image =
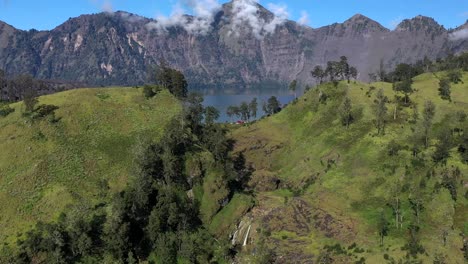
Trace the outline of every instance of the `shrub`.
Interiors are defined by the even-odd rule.
[[[153,97],[159,92],[163,89],[162,88],[161,86],[153,85],[146,85],[143,87],[143,91],[144,97],[148,99]]]
[[[0,115],[1,117],[5,117],[9,115],[11,113],[15,111],[16,110],[12,108],[8,105],[6,105],[1,107],[0,108]]]
[[[110,98],[110,95],[105,93],[99,93],[95,95],[97,96],[97,97],[102,100],[106,100],[106,99]]]
[[[56,110],[60,107],[53,105],[47,105],[43,104],[45,105],[39,105],[35,111],[38,117],[44,117],[52,114],[55,113],[55,109]]]

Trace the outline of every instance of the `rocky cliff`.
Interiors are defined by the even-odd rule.
[[[324,65],[329,60],[336,60],[343,54],[359,69],[359,79],[367,80],[369,73],[376,71],[383,60],[385,67],[390,68],[400,62],[415,62],[426,56],[433,59],[468,50],[468,23],[453,30],[447,30],[431,18],[420,16],[401,22],[393,31],[362,15],[356,15],[344,22],[315,29],[297,24],[269,11],[251,0],[235,0],[224,5],[208,19],[184,15],[169,23],[146,18],[124,12],[92,14],[70,19],[51,31],[22,31],[0,22],[0,68],[10,74],[29,73],[37,78],[81,82],[90,85],[135,85],[145,82],[147,69],[162,59],[185,73],[192,88],[205,88],[220,89],[233,88],[238,91],[259,85],[270,86],[283,85],[296,78],[303,83],[314,83],[309,71],[316,65]]]

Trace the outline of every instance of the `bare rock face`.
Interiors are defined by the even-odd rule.
[[[387,70],[401,62],[411,63],[426,57],[433,59],[468,50],[468,23],[449,32],[431,18],[420,16],[403,21],[395,30],[389,30],[378,23],[360,14],[356,15],[344,22],[315,29],[297,24],[267,10],[251,0],[235,0],[224,5],[208,20],[191,16],[180,16],[178,22],[164,26],[164,21],[158,21],[123,12],[84,15],[69,20],[51,31],[22,31],[0,22],[0,68],[10,74],[31,73],[35,78],[81,82],[91,86],[106,85],[135,85],[144,83],[148,69],[162,59],[167,61],[171,66],[183,71],[187,78],[191,88],[218,89],[233,88],[239,92],[253,87],[264,86],[268,87],[283,86],[297,78],[302,84],[315,82],[309,73],[315,65],[325,65],[328,60],[336,60],[342,55],[347,56],[350,62],[358,68],[360,80],[368,80],[368,74],[377,70],[382,60]],[[194,28],[203,26],[203,31]]]

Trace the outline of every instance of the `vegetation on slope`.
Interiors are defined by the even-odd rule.
[[[0,117],[0,210],[2,214],[0,218],[0,241],[11,242],[16,240],[16,234],[23,232],[38,220],[49,221],[55,219],[66,206],[73,203],[93,204],[106,199],[107,188],[117,192],[125,187],[133,162],[133,146],[143,137],[156,141],[160,138],[166,125],[172,117],[178,114],[182,109],[180,103],[166,91],[160,93],[151,100],[144,99],[139,89],[106,88],[107,89],[82,89],[64,92],[39,98],[39,103],[58,106],[55,115],[56,122],[48,118],[32,119],[22,115],[25,111],[22,103],[14,103],[9,106],[16,111],[4,117]]]
[[[202,107],[203,98],[195,94],[186,95],[183,91],[187,83],[172,73],[166,86],[146,86],[142,89],[117,89],[77,90],[40,98],[38,107],[35,98],[24,99],[24,107],[29,110],[20,109],[22,104],[10,104],[14,111],[4,116],[2,133],[14,133],[17,145],[6,145],[12,153],[24,143],[30,151],[38,154],[20,159],[4,158],[6,176],[5,192],[12,196],[18,188],[25,188],[24,199],[38,198],[27,201],[31,207],[24,208],[25,201],[20,199],[15,204],[2,201],[2,212],[21,211],[21,217],[28,214],[29,218],[21,219],[13,214],[8,216],[6,223],[12,231],[25,231],[19,234],[1,233],[7,239],[0,250],[0,262],[15,263],[126,263],[145,261],[152,263],[225,263],[236,250],[228,241],[229,236],[225,231],[232,227],[253,204],[252,196],[242,191],[249,172],[245,167],[243,159],[232,158],[229,154],[232,144],[225,136],[226,130],[215,122],[220,113],[215,109]],[[27,176],[42,181],[32,181],[31,186],[20,183]],[[44,163],[31,169],[29,163]],[[19,133],[20,126],[25,134]],[[179,97],[180,102],[171,93]]]
[[[468,75],[464,74],[461,82],[451,84],[451,101],[441,97],[439,90],[439,78],[446,73],[426,73],[412,79],[411,93],[396,89],[389,83],[379,82],[370,84],[341,82],[338,86],[326,84],[308,92],[278,114],[261,120],[249,126],[233,130],[232,136],[236,142],[236,152],[243,153],[254,169],[250,185],[255,191],[259,203],[249,215],[256,222],[255,239],[250,247],[253,253],[264,240],[277,259],[288,259],[292,264],[315,260],[320,263],[414,263],[433,263],[463,263],[467,258],[468,212],[467,187],[468,168],[465,149],[468,127],[466,112],[468,101]],[[247,253],[244,257],[251,260],[256,257]]]

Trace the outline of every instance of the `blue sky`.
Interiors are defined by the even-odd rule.
[[[447,28],[453,28],[466,22],[468,18],[468,0],[287,0],[259,0],[261,4],[265,6],[273,4],[288,8],[289,19],[307,21],[307,24],[313,27],[318,27],[345,20],[355,14],[360,13],[380,22],[383,26],[391,28],[404,18],[411,18],[419,14],[432,17]],[[198,0],[0,0],[0,19],[20,29],[29,29],[33,28],[41,30],[54,28],[71,17],[75,17],[81,14],[96,13],[105,10],[121,10],[152,18],[162,15],[169,16],[176,5],[187,7],[184,3]],[[207,1],[217,1],[221,3],[228,2],[224,0],[203,0]],[[191,8],[185,8],[189,14]]]

